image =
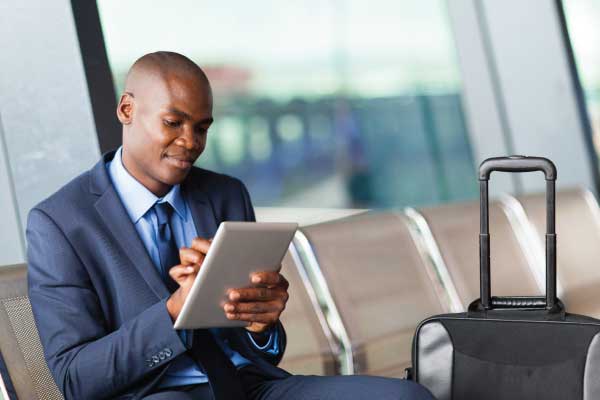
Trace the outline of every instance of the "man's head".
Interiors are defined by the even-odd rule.
[[[117,109],[117,115],[123,126],[123,162],[127,170],[148,189],[158,196],[162,196],[168,192],[171,186],[181,183],[185,179],[193,164],[205,148],[208,129],[212,122],[212,94],[210,85],[203,71],[192,61],[180,54],[169,52],[157,52],[143,56],[136,61],[128,72],[124,92],[121,96]]]

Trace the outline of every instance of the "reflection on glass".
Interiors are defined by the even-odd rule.
[[[269,132],[269,127],[268,123],[265,119],[258,117],[254,117],[249,120],[248,127],[250,133],[249,138],[249,151],[251,156],[255,162],[263,162],[269,159],[272,155],[272,144]]]
[[[225,116],[217,120],[213,129],[215,133],[213,141],[217,143],[219,158],[225,166],[236,166],[243,162],[244,158],[244,126],[239,119],[231,116]]]
[[[301,139],[304,131],[302,121],[299,116],[292,114],[287,114],[280,117],[277,124],[277,130],[278,134],[282,141],[287,142],[295,142]]]
[[[125,73],[136,58],[150,51],[171,50],[185,54],[202,66],[212,82],[215,100],[215,125],[210,129],[207,150],[197,163],[201,166],[238,177],[247,184],[256,205],[267,206],[344,207],[388,208],[469,199],[477,196],[475,172],[461,107],[459,78],[444,0],[346,0],[279,2],[274,0],[236,1],[223,4],[213,0],[179,0],[150,7],[145,0],[98,0],[109,58],[118,92],[122,89]]]
[[[594,143],[597,153],[600,154],[600,24],[600,0],[563,0],[563,5],[567,21],[569,35],[574,52],[579,75],[584,91],[594,133]]]

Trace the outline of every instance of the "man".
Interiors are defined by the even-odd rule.
[[[200,68],[190,60],[176,53],[158,52],[139,58],[128,73],[125,91],[119,101],[117,115],[123,126],[123,147],[106,154],[95,167],[76,178],[30,211],[27,230],[30,300],[48,364],[56,382],[67,400],[114,398],[125,399],[334,399],[431,399],[426,390],[411,382],[375,377],[315,377],[293,376],[276,367],[285,349],[285,333],[278,319],[288,298],[286,279],[277,272],[254,273],[249,289],[231,289],[223,311],[228,318],[248,322],[247,328],[175,331],[172,326],[179,313],[202,263],[218,224],[225,220],[254,221],[254,213],[246,188],[236,179],[193,167],[205,147],[208,129],[212,122],[212,94],[209,82]]]

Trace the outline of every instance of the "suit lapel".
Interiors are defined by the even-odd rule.
[[[160,299],[167,298],[170,294],[146,250],[134,226],[126,212],[114,188],[110,184],[95,204],[96,209],[107,227],[115,239],[118,246],[135,267],[148,285]]]
[[[185,182],[183,186],[183,194],[191,212],[196,231],[198,236],[204,238],[211,238],[215,235],[218,225],[212,204],[207,193],[203,191],[191,182],[191,174]]]
[[[111,233],[121,250],[138,271],[148,285],[160,299],[166,298],[170,295],[165,285],[127,213],[108,175],[105,164],[115,156],[115,150],[104,154],[102,158],[91,171],[90,192],[100,196],[95,205],[96,209],[108,229]],[[213,206],[207,193],[198,186],[202,178],[194,174],[193,169],[182,185],[183,193],[185,199],[191,212],[193,220],[198,236],[206,238],[212,238],[216,232],[218,225]]]

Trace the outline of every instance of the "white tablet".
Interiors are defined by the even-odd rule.
[[[174,325],[174,329],[190,329],[224,327],[235,327],[246,326],[247,322],[227,319],[222,306],[227,300],[226,289],[235,288],[251,287],[250,274],[254,272],[279,270],[282,261],[299,224],[292,223],[222,222],[219,227],[209,250],[180,313]]]

